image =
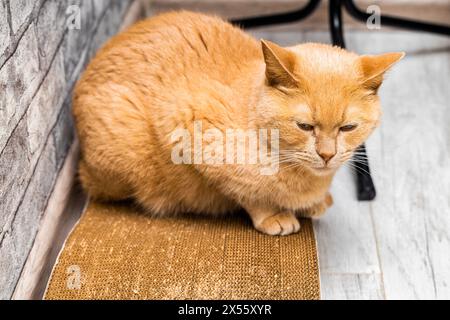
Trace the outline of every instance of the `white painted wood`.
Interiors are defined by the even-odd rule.
[[[384,114],[383,125],[370,142],[371,157],[376,165],[374,176],[378,186],[378,197],[371,205],[380,254],[380,259],[387,299],[450,299],[450,152],[450,93],[449,89],[450,77],[450,41],[444,38],[408,34],[394,42],[388,41],[389,46],[396,46],[395,50],[401,50],[406,46],[411,54],[391,72],[381,94],[384,98]],[[374,42],[379,50],[387,46],[379,40]],[[365,49],[373,43],[356,40]]]
[[[374,296],[378,299],[382,297],[380,280],[381,276],[373,226],[371,219],[370,204],[366,202],[357,202],[356,197],[356,189],[353,170],[345,166],[337,174],[331,189],[334,200],[334,204],[323,218],[314,221],[319,256],[322,293],[322,299],[339,299],[344,298],[357,299],[360,292],[360,299],[367,299]],[[356,285],[360,283],[361,289]]]
[[[321,288],[321,299],[326,300],[377,300],[384,299],[381,276],[378,274],[338,274],[326,273],[321,276],[321,282],[327,284]]]
[[[314,221],[314,225],[318,242],[321,271],[323,273],[353,273],[357,274],[380,273],[376,250],[374,234],[371,223],[369,203],[356,201],[356,190],[353,173],[351,169],[344,167],[338,172],[332,186],[331,190],[334,200],[334,204],[323,218]]]

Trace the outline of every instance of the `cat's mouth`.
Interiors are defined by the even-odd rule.
[[[333,171],[334,170],[336,169],[331,167],[325,166],[322,167],[316,167],[314,168],[316,171],[324,173]]]
[[[319,166],[311,166],[311,169],[315,172],[321,175],[329,174],[337,170],[338,169],[334,166],[330,166],[326,164],[325,165]]]

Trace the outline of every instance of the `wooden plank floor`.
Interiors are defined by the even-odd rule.
[[[389,74],[380,92],[384,111],[382,125],[367,142],[371,166],[378,194],[374,202],[357,202],[353,174],[349,168],[344,168],[338,173],[332,188],[335,204],[324,218],[314,223],[319,248],[322,294],[322,299],[450,299],[450,42],[448,38],[420,33],[371,31],[373,32],[354,32],[346,34],[347,48],[359,53],[379,53],[387,51],[406,51],[407,55]],[[256,37],[268,39],[286,45],[309,41],[329,42],[329,34],[320,32],[302,33],[287,32],[275,33],[264,31],[254,33]]]

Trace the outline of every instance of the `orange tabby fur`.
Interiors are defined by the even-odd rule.
[[[76,86],[73,103],[73,110],[82,152],[79,172],[82,184],[91,197],[103,200],[117,200],[132,198],[153,214],[185,212],[215,214],[226,213],[241,207],[246,208],[256,229],[268,234],[289,234],[300,230],[299,222],[295,215],[318,216],[333,202],[328,190],[335,171],[369,135],[379,122],[380,108],[376,93],[385,71],[404,55],[396,53],[362,57],[335,47],[319,44],[304,44],[284,49],[268,41],[258,42],[242,31],[218,18],[189,12],[174,12],[161,15],[139,23],[114,38],[97,54]],[[192,129],[194,120],[202,120],[203,128],[234,129],[276,128],[280,130],[280,150],[290,150],[288,155],[281,151],[279,171],[273,175],[260,175],[259,165],[175,165],[171,159],[171,133],[178,128]],[[349,124],[358,124],[354,130],[345,132],[338,128]],[[299,122],[314,126],[311,132],[298,127]]]

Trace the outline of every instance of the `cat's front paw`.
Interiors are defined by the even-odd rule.
[[[317,219],[324,215],[328,208],[332,206],[333,202],[333,199],[330,193],[327,193],[324,200],[321,202],[309,208],[299,210],[298,213],[300,217],[307,218],[312,218]]]
[[[270,235],[287,235],[298,232],[300,229],[300,223],[293,213],[289,212],[282,212],[273,215],[265,219],[261,222],[254,226],[260,232]]]

